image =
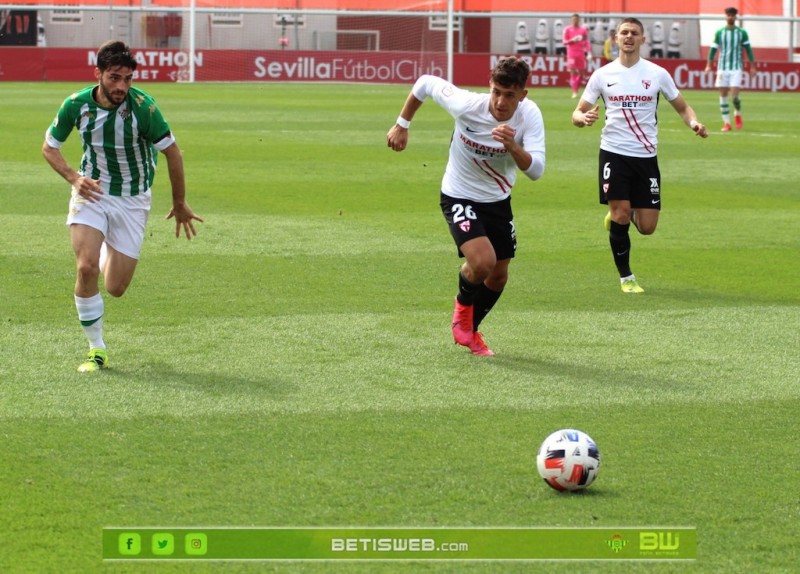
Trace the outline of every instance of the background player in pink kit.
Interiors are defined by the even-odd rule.
[[[703,138],[708,136],[706,127],[697,121],[696,114],[680,94],[671,75],[663,68],[640,57],[640,49],[645,41],[643,24],[636,18],[624,18],[616,30],[621,53],[618,58],[593,73],[579,102],[572,115],[572,122],[577,127],[592,126],[599,118],[597,101],[602,98],[605,109],[605,123],[601,135],[599,167],[599,188],[600,204],[608,204],[609,212],[604,220],[614,261],[620,276],[621,290],[626,293],[639,293],[643,292],[630,268],[630,244],[629,229],[632,221],[641,234],[648,235],[655,232],[661,206],[661,183],[657,155],[657,112],[659,97],[663,94],[688,127],[697,135]]]
[[[581,81],[586,78],[587,64],[587,59],[591,54],[591,45],[587,28],[580,25],[580,16],[574,13],[571,18],[571,25],[564,28],[563,35],[563,42],[566,48],[567,68],[569,72],[570,76],[569,82],[573,92],[572,97],[577,98],[578,92]]]
[[[537,105],[526,96],[530,68],[524,60],[511,57],[499,60],[491,72],[489,93],[477,93],[460,89],[438,76],[422,75],[415,83],[394,126],[387,133],[387,145],[394,151],[402,151],[407,147],[410,122],[425,100],[432,99],[455,119],[448,160],[440,191],[440,206],[460,255],[466,260],[459,269],[459,291],[455,300],[452,328],[454,342],[469,348],[474,355],[493,355],[478,331],[478,326],[500,297],[507,282],[509,265],[516,252],[516,236],[511,203],[511,192],[519,170],[532,180],[540,179],[545,169],[545,131],[541,113]]]

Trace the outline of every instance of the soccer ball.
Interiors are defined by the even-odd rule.
[[[600,466],[600,456],[598,448],[593,440],[585,433],[579,430],[571,429],[561,429],[548,436],[541,445],[537,458],[537,466],[539,474],[549,486],[560,491],[573,491],[585,489],[594,481]]]

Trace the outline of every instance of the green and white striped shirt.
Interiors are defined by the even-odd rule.
[[[726,26],[718,30],[715,34],[714,41],[711,47],[712,51],[709,59],[713,61],[713,56],[715,51],[719,50],[719,56],[717,69],[721,71],[732,71],[743,70],[743,63],[742,50],[746,49],[751,61],[754,60],[751,49],[748,34],[743,28],[737,27],[731,29]]]
[[[111,109],[102,107],[94,100],[92,94],[96,86],[91,86],[71,95],[64,101],[46,135],[47,144],[58,150],[73,130],[77,129],[82,141],[83,155],[79,171],[82,175],[98,179],[104,192],[116,196],[132,196],[147,191],[152,185],[156,168],[158,151],[164,150],[175,142],[168,125],[152,97],[137,88],[131,87],[126,98],[120,106]]]

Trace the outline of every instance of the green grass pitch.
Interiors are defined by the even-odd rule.
[[[437,197],[453,121],[431,101],[413,120],[409,150],[397,155],[384,142],[410,86],[338,85],[145,85],[163,108],[184,152],[190,205],[206,220],[194,241],[174,238],[165,161],[154,188],[154,206],[137,275],[125,298],[106,297],[106,333],[111,369],[96,376],[74,372],[86,349],[72,301],[74,263],[64,224],[69,188],[45,163],[38,149],[61,100],[81,84],[2,83],[0,219],[0,572],[75,572],[791,572],[798,564],[797,525],[800,518],[800,357],[800,192],[797,175],[800,133],[796,94],[744,93],[745,130],[721,135],[716,92],[685,93],[712,133],[706,141],[693,136],[669,106],[662,102],[660,144],[664,210],[655,236],[633,236],[632,263],[645,295],[621,294],[595,195],[599,128],[576,130],[569,121],[574,102],[564,89],[532,90],[547,126],[547,171],[538,183],[520,177],[513,199],[519,246],[505,294],[481,328],[497,357],[474,357],[451,341],[449,325],[459,263],[439,210]],[[642,563],[102,563],[101,534],[103,526],[697,526],[698,558],[694,564]],[[598,481],[583,495],[559,495],[536,475],[535,453],[543,437],[564,426],[580,428],[597,440],[603,459]],[[80,145],[73,134],[64,154],[76,166]]]

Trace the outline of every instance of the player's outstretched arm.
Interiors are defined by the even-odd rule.
[[[190,239],[198,234],[194,226],[194,221],[204,222],[202,217],[195,215],[185,199],[185,179],[182,155],[177,143],[174,143],[162,151],[167,159],[169,176],[171,182],[173,206],[165,219],[175,218],[176,228],[176,237],[180,237],[182,227],[187,239]]]
[[[679,93],[678,97],[670,102],[673,107],[681,117],[685,124],[696,133],[695,134],[703,138],[707,138],[708,134],[706,126],[698,121],[694,111]]]

